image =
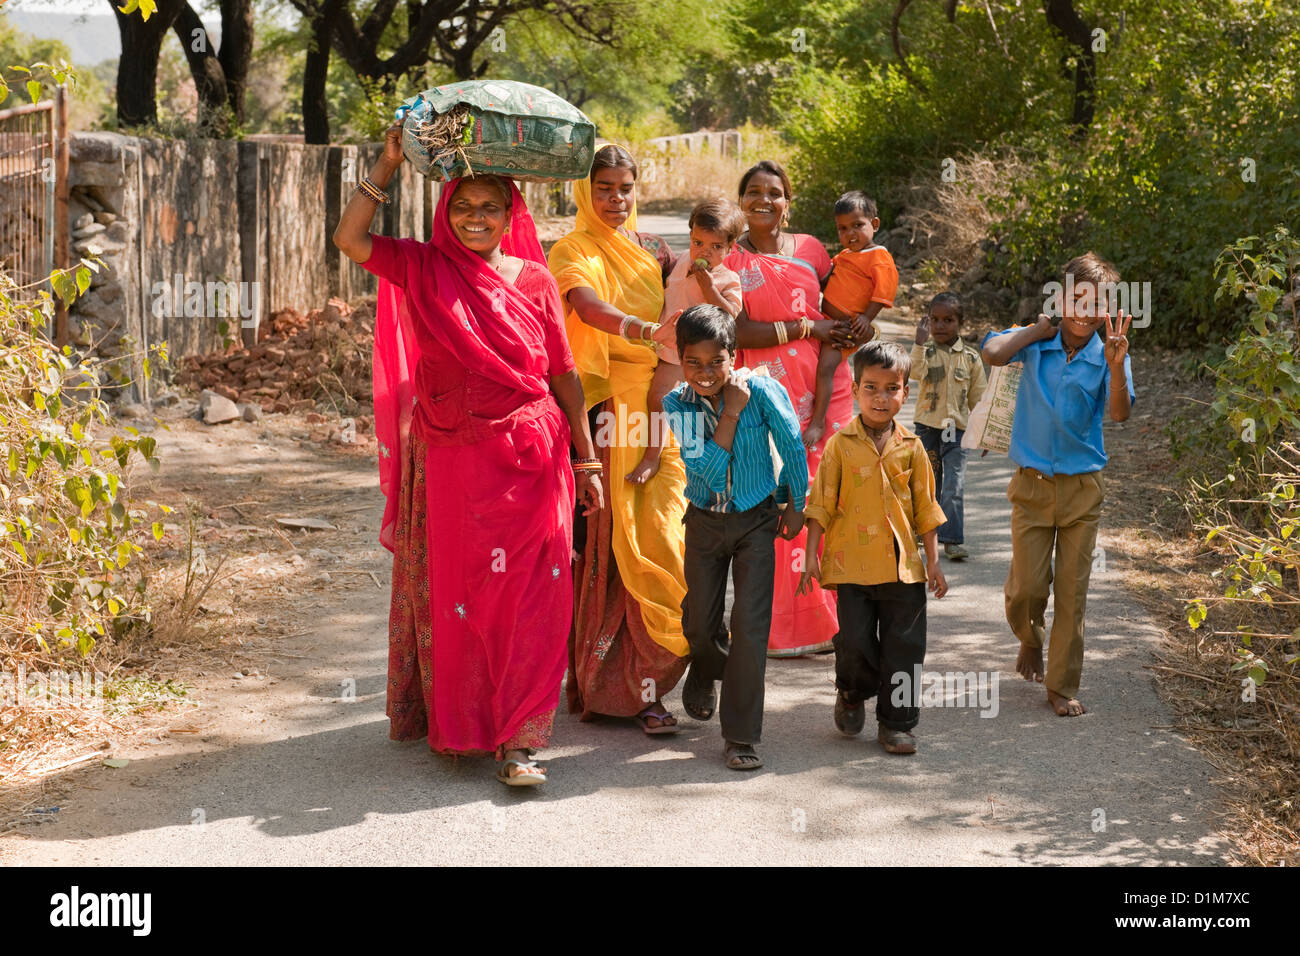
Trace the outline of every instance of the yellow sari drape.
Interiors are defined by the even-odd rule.
[[[634,241],[602,222],[592,206],[590,180],[582,179],[573,184],[577,211],[575,229],[555,244],[547,259],[565,303],[566,330],[589,408],[613,398],[615,421],[599,423],[595,440],[610,443],[610,473],[607,477],[608,498],[613,517],[612,547],[623,586],[639,605],[650,638],[680,658],[690,651],[681,629],[681,603],[684,596],[684,525],[686,476],[679,449],[670,436],[663,449],[658,473],[642,486],[629,483],[623,477],[639,463],[649,436],[647,397],[657,359],[654,350],[588,326],[567,303],[566,294],[574,288],[590,288],[603,301],[643,321],[657,322],[664,302],[660,261]],[[636,231],[635,207],[624,227]]]

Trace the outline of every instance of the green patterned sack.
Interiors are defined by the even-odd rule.
[[[548,181],[580,179],[589,175],[595,147],[595,125],[582,112],[549,90],[522,82],[499,80],[477,80],[451,83],[425,91],[405,103],[396,113],[404,123],[402,139],[404,155],[425,175],[439,182],[472,173],[505,175],[519,180]]]

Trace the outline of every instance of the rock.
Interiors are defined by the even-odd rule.
[[[74,236],[77,231],[85,229],[94,223],[94,217],[92,213],[87,212],[77,218],[73,224]]]
[[[178,395],[173,392],[165,392],[153,398],[152,402],[153,408],[166,407],[176,405],[180,400]]]
[[[124,310],[122,287],[116,283],[109,283],[96,287],[92,286],[90,290],[74,302],[72,309],[73,313],[83,320],[105,319],[105,328],[111,327],[122,319]]]
[[[985,289],[978,289],[967,297],[967,305],[969,309],[977,314],[988,316],[997,316],[1002,310],[1002,300],[995,292]]]
[[[93,221],[93,217],[90,217],[92,221],[83,227],[78,228],[73,231],[72,236],[75,239],[85,239],[106,231],[107,227],[102,224]],[[84,215],[82,219],[88,218]]]
[[[98,256],[111,255],[123,251],[126,247],[125,243],[109,241],[105,236],[96,236],[89,238],[81,239],[73,243],[73,249],[80,253]]]
[[[106,226],[110,225],[118,219],[117,215],[111,212],[105,211],[99,211],[94,214],[94,220]]]
[[[325,416],[316,412],[309,412],[305,417],[305,422],[308,424],[324,424],[326,420]]]
[[[960,283],[963,288],[972,288],[981,283],[988,276],[988,269],[986,264],[982,262],[978,262],[969,269],[961,276]]]
[[[130,228],[128,224],[125,220],[119,220],[108,226],[105,236],[112,241],[126,243],[130,237]]]
[[[262,419],[263,411],[261,405],[251,402],[246,402],[237,404],[237,407],[240,411],[242,419],[247,422],[257,422]]]
[[[128,402],[117,407],[117,417],[129,419],[146,419],[151,416],[151,412],[150,408],[140,403]]]
[[[201,393],[198,408],[199,416],[204,423],[210,425],[218,424],[239,419],[242,414],[233,401],[215,391],[205,388]]]
[[[69,199],[70,203],[77,203],[94,213],[104,212],[106,208],[102,202],[87,190],[83,189],[72,189]]]
[[[72,162],[69,172],[69,186],[92,186],[119,187],[126,184],[126,175],[120,158],[115,162]]]
[[[336,526],[321,518],[313,516],[296,517],[276,518],[276,523],[284,527],[301,530],[336,530]],[[295,564],[300,565],[304,563],[300,555],[295,553],[291,559]]]

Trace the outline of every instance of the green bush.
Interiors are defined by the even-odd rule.
[[[43,334],[53,314],[53,300],[42,290],[33,299],[0,271],[0,460],[0,655],[35,655],[49,662],[63,654],[89,655],[101,637],[120,634],[149,618],[150,612],[143,576],[131,574],[145,539],[163,535],[162,522],[150,520],[150,510],[168,512],[166,506],[134,500],[130,493],[130,466],[137,455],[156,470],[155,440],[132,428],[116,429],[101,395],[99,363],[52,344]],[[54,287],[69,300],[89,285],[91,268],[83,264],[73,273],[56,275]],[[165,359],[165,346],[155,351]]]
[[[1240,316],[1204,292],[1219,251],[1236,237],[1300,218],[1300,8],[1258,0],[1210,0],[1177,8],[1141,0],[1125,5],[1123,21],[1075,6],[1107,35],[1098,57],[1095,118],[1083,136],[1071,126],[1073,49],[1049,26],[1039,4],[958,5],[952,24],[934,6],[912,5],[904,15],[906,71],[891,50],[856,51],[840,40],[832,3],[776,3],[753,46],[754,56],[778,57],[779,41],[799,22],[809,25],[809,54],[780,53],[777,63],[803,65],[773,86],[782,108],[782,131],[796,144],[794,225],[831,237],[829,204],[844,189],[862,188],[883,202],[884,225],[894,225],[903,206],[933,194],[947,158],[1015,156],[993,198],[1002,203],[989,232],[1002,246],[994,276],[1019,293],[1022,282],[1057,278],[1063,262],[1089,247],[1116,263],[1126,281],[1151,282],[1154,322],[1139,334],[1156,344],[1208,346],[1232,338]],[[896,5],[870,2],[862,16],[879,31]]]
[[[1233,635],[1239,668],[1258,686],[1271,671],[1290,670],[1297,658],[1281,641],[1300,637],[1300,601],[1294,577],[1300,560],[1300,497],[1300,305],[1300,238],[1280,224],[1267,235],[1242,238],[1222,251],[1213,273],[1220,283],[1215,298],[1229,308],[1244,300],[1248,304],[1242,332],[1211,371],[1215,380],[1215,397],[1202,421],[1178,420],[1171,426],[1171,437],[1190,484],[1188,508],[1207,545],[1220,549],[1225,563],[1213,576],[1222,582],[1222,595],[1189,600],[1187,618],[1191,627],[1200,628],[1213,605],[1231,604],[1240,623]]]

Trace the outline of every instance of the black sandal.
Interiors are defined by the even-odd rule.
[[[702,722],[710,719],[715,711],[717,702],[716,681],[703,681],[696,678],[696,667],[692,664],[684,682],[682,697],[683,707],[688,715],[694,719]]]

